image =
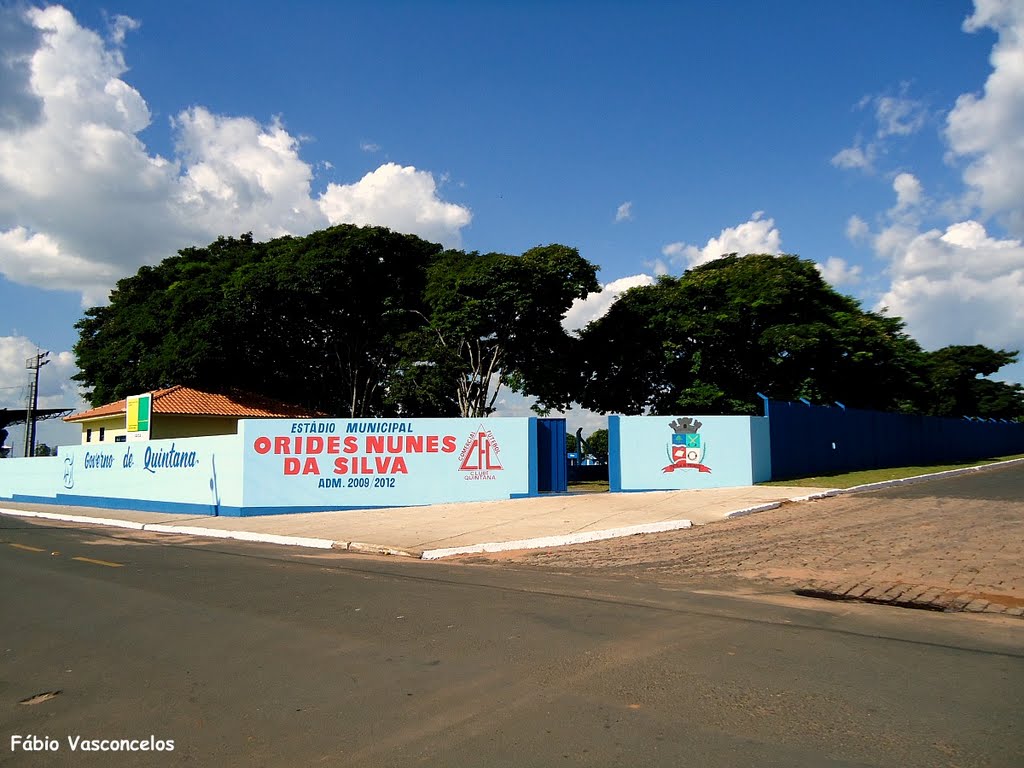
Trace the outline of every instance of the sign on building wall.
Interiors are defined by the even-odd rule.
[[[241,448],[237,435],[148,441],[144,444],[122,443],[62,446],[48,485],[49,493],[62,503],[142,509],[176,509],[203,514],[238,514],[234,510],[241,506]]]
[[[150,393],[136,396],[129,396],[126,400],[126,441],[138,441],[149,440],[151,432],[152,397]]]
[[[410,506],[467,501],[498,500],[538,493],[538,455],[537,420],[532,418],[494,418],[490,419],[324,419],[308,420],[272,419],[242,420],[237,435],[169,439],[61,447],[59,458],[0,461],[0,498],[88,506],[238,516],[302,511]],[[137,433],[145,425],[144,412],[131,417]],[[18,462],[31,463],[27,473]],[[565,462],[562,453],[552,459]]]
[[[741,416],[610,416],[609,422],[610,483],[612,491],[627,490],[670,490],[744,486],[770,479],[770,461],[767,419]]]
[[[535,439],[529,418],[494,418],[486,419],[408,419],[246,420],[240,423],[244,449],[244,504],[265,507],[300,506],[335,508],[386,507],[508,498],[531,493],[531,439]]]

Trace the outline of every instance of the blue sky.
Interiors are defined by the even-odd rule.
[[[136,2],[129,3],[3,4],[0,12],[0,289],[0,407],[23,403],[27,378],[23,360],[38,347],[52,352],[40,386],[44,405],[80,405],[72,384],[74,325],[85,306],[103,301],[113,281],[188,245],[250,230],[258,237],[305,233],[341,221],[380,224],[469,249],[518,253],[539,243],[565,242],[599,265],[607,290],[571,310],[566,327],[577,327],[603,311],[620,290],[733,251],[793,252],[818,262],[829,281],[870,308],[890,307],[928,349],[961,342],[1024,349],[1024,6],[1010,0],[664,3]],[[65,443],[67,433],[47,424],[42,437]],[[1017,364],[999,377],[1021,382],[1024,368]],[[504,412],[517,413],[526,404],[508,397]]]

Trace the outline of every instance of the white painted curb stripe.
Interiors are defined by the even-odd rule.
[[[12,516],[36,518],[60,521],[99,525],[138,530],[144,529],[143,524],[132,521],[58,513],[54,513],[0,508],[0,514]]]
[[[773,502],[737,510],[729,513],[725,517],[728,519],[738,517],[779,508],[782,504],[782,502]]]
[[[12,516],[26,517],[122,528],[160,533],[172,533],[224,539],[228,539],[325,549],[331,549],[334,545],[333,540],[241,531],[213,529],[200,527],[148,524],[131,521],[57,513],[42,512],[0,508],[0,514]]]
[[[421,554],[422,559],[431,560],[464,554],[473,554],[570,545],[623,537],[647,533],[657,533],[692,528],[691,520],[675,520],[656,523],[634,525],[619,528],[534,538],[425,550]]]
[[[198,527],[140,523],[126,520],[4,508],[0,508],[0,515],[34,518],[162,533],[166,533],[324,549],[339,549],[416,557],[416,552],[379,545],[315,538]],[[422,559],[431,560],[462,554],[506,551],[569,545],[649,533],[656,533],[689,528],[693,525],[688,519],[630,526],[613,529],[428,550],[419,555]],[[981,471],[1002,466],[1024,463],[1024,459],[1012,459],[1006,461],[857,486],[845,489],[831,489],[786,500],[792,502],[800,502],[884,488]],[[778,508],[784,502],[774,502],[738,510],[727,514],[727,519]]]
[[[333,548],[335,541],[327,539],[293,536],[222,529],[214,529],[199,527],[156,524],[145,524],[141,530],[149,532],[180,534],[216,538],[306,547],[310,548],[329,549]]]

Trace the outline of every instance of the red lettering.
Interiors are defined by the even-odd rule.
[[[427,436],[426,445],[426,449],[428,453],[434,453],[438,452],[439,441],[439,437],[435,435]]]
[[[341,447],[340,449],[341,442],[340,437],[336,436],[330,436],[327,441],[327,452],[330,454],[335,454],[340,453]]]
[[[380,474],[387,474],[392,458],[390,457],[375,457],[376,468],[376,472]]]
[[[408,469],[404,457],[398,455],[394,460],[391,470],[391,474],[408,474]]]
[[[387,453],[402,453],[405,443],[402,435],[397,436],[387,436]]]
[[[337,457],[335,460],[333,473],[339,475],[348,474],[348,459],[345,457]]]
[[[454,436],[448,435],[442,439],[442,450],[446,453],[454,453],[457,448],[456,438]]]
[[[346,436],[344,440],[344,453],[349,454],[356,453],[358,450],[358,438],[354,436]]]
[[[406,443],[405,452],[410,453],[423,453],[423,436],[406,436]]]
[[[366,437],[366,453],[384,453],[384,437],[375,435]]]
[[[306,438],[306,452],[310,454],[318,454],[323,452],[324,444],[324,438],[317,436],[311,436]]]
[[[319,475],[320,472],[317,460],[312,457],[307,457],[302,470],[302,475],[312,474]]]
[[[286,457],[284,460],[284,475],[295,475],[299,474],[300,468],[300,463],[299,459],[292,457]]]
[[[277,436],[274,440],[274,454],[287,454],[291,453],[290,446],[290,439],[286,436]]]
[[[272,442],[268,437],[262,436],[255,439],[253,447],[256,452],[261,455],[265,455],[271,450]]]

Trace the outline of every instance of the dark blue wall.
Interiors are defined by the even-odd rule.
[[[565,419],[557,419],[539,418],[537,422],[538,492],[565,492],[567,488],[566,425]]]
[[[769,419],[772,479],[784,479],[876,468],[947,463],[1020,453],[1024,453],[1024,424],[898,414],[770,400],[765,400],[765,412]]]

